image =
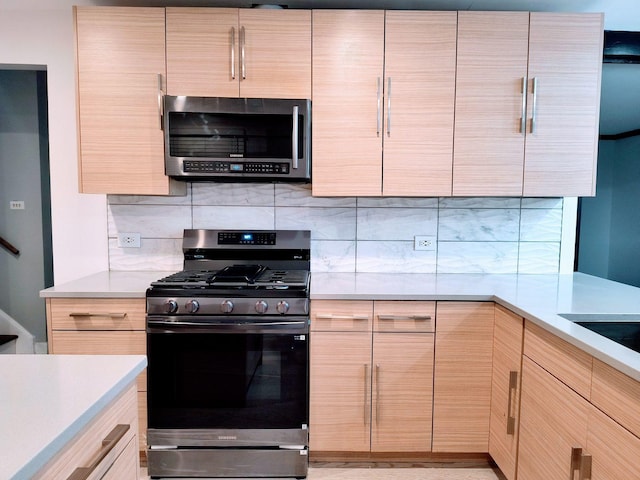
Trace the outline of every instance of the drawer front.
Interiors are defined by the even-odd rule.
[[[58,354],[111,355],[146,355],[146,331],[99,331],[54,331],[50,342],[51,353]],[[146,368],[137,378],[138,391],[147,391]]]
[[[51,298],[50,303],[50,321],[52,330],[145,330],[145,299],[97,298]]]
[[[593,378],[591,394],[591,402],[616,421],[640,438],[640,383],[597,359],[594,359],[593,368]]]
[[[112,433],[117,425],[128,425],[129,427],[124,434],[96,467],[95,473],[99,479],[105,474],[132,442],[136,451],[137,443],[138,422],[137,395],[133,385],[109,405],[86,427],[70,441],[68,445],[58,454],[33,478],[45,480],[66,480],[76,468],[89,466],[94,458],[103,446],[103,440]],[[139,477],[139,462],[136,457],[130,458],[127,462],[136,461],[133,465],[129,465],[128,471],[135,471]]]
[[[373,317],[373,301],[327,300],[313,300],[311,303],[311,331],[372,331]]]
[[[524,347],[523,353],[543,368],[589,401],[590,397],[592,370],[592,357],[582,350],[574,346],[527,320],[525,324]]]
[[[435,332],[435,302],[431,301],[374,301],[374,324],[373,329],[377,332]]]

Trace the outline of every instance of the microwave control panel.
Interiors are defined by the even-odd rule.
[[[183,162],[183,168],[185,173],[232,173],[244,174],[248,173],[253,174],[264,174],[268,175],[279,174],[289,174],[290,165],[288,163],[266,162],[249,162],[245,163],[241,162],[215,161],[192,161],[188,160]]]

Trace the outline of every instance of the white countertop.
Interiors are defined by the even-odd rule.
[[[640,314],[640,289],[601,278],[579,273],[561,275],[423,274],[344,273],[328,273],[312,272],[310,299],[415,300],[494,301],[521,315],[639,381],[640,377],[640,354],[620,345],[559,316],[566,313]],[[41,291],[41,297],[131,297],[144,298],[145,292],[151,282],[174,272],[155,271],[135,272],[107,271]]]
[[[312,277],[311,299],[416,300],[495,301],[626,374],[640,382],[640,354],[609,340],[558,315],[563,314],[631,314],[640,315],[640,288],[630,286],[585,274],[545,275],[421,274],[314,273]]]
[[[146,290],[152,282],[176,272],[172,271],[104,271],[59,285],[54,286],[40,291],[40,297],[73,297],[96,298],[144,298]]]
[[[30,478],[52,458],[106,406],[133,382],[146,365],[146,356],[92,355],[16,355],[0,355],[0,426],[2,430],[0,437],[0,478],[19,480]]]

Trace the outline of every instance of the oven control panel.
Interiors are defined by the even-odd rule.
[[[276,245],[276,232],[252,232],[248,231],[246,232],[218,232],[218,244],[223,245]]]

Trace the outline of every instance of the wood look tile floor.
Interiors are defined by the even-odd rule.
[[[310,467],[308,473],[307,480],[430,480],[503,480],[504,476],[497,471],[489,467],[458,467],[454,468],[440,467],[370,467],[366,468],[350,467]],[[141,480],[148,480],[146,469],[143,467]]]

